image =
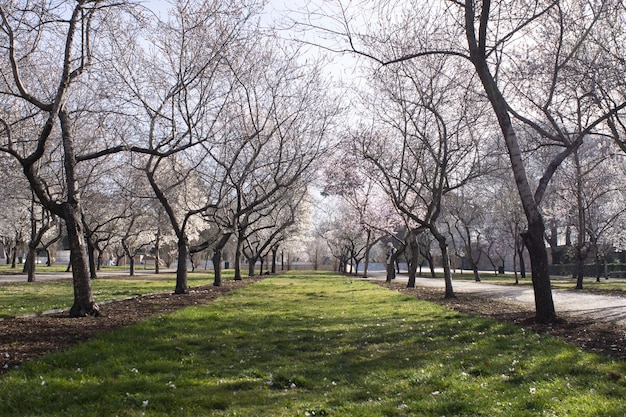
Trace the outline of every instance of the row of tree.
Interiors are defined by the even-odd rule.
[[[397,213],[406,232],[402,242],[415,254],[420,235],[427,231],[436,241],[442,254],[447,296],[453,296],[449,258],[450,236],[440,220],[446,211],[452,214],[458,201],[480,203],[486,194],[493,196],[481,204],[502,204],[510,188],[516,189],[523,214],[511,226],[530,256],[537,320],[545,323],[556,316],[552,297],[546,234],[554,244],[559,224],[568,224],[577,230],[576,257],[581,262],[624,209],[623,188],[609,178],[622,171],[621,157],[626,137],[626,109],[624,3],[618,0],[586,0],[582,1],[540,0],[499,1],[485,0],[431,0],[416,2],[350,2],[338,1],[312,3],[305,14],[296,15],[292,22],[305,32],[318,34],[316,43],[331,51],[356,54],[365,77],[360,95],[361,123],[345,136],[345,152],[366,163],[363,175],[376,184]],[[350,175],[344,187],[364,181]],[[512,213],[518,205],[504,203]],[[473,235],[485,234],[484,228]]]
[[[251,261],[276,248],[300,219],[312,175],[328,145],[327,136],[339,108],[325,88],[317,63],[304,60],[301,50],[279,42],[259,26],[259,16],[265,4],[252,0],[174,2],[164,18],[133,2],[115,0],[39,1],[17,0],[0,4],[0,36],[3,47],[0,53],[0,149],[4,154],[3,164],[10,173],[21,170],[26,181],[16,179],[12,195],[32,195],[32,217],[39,211],[64,224],[74,280],[74,302],[70,316],[98,315],[91,289],[89,255],[101,252],[113,231],[124,231],[119,240],[130,255],[149,240],[158,250],[164,236],[174,235],[178,259],[176,293],[187,292],[187,262],[190,254],[212,248],[216,285],[221,284],[221,250],[233,236],[237,242],[237,258],[244,252]],[[45,227],[42,221],[31,223],[39,234]],[[28,247],[41,244],[31,234]]]
[[[175,1],[165,19],[129,1],[91,0],[30,2],[15,0],[0,6],[0,35],[6,47],[0,51],[0,148],[9,159],[1,163],[8,172],[23,171],[23,179],[15,179],[18,189],[32,190],[32,206],[43,206],[39,229],[34,227],[29,240],[34,241],[46,216],[62,219],[70,248],[75,286],[74,315],[97,314],[89,284],[89,253],[109,219],[127,219],[129,210],[145,214],[130,225],[154,237],[154,246],[169,233],[175,238],[178,260],[176,292],[186,292],[187,259],[195,252],[211,249],[219,285],[222,250],[229,240],[236,242],[236,268],[243,253],[252,260],[288,237],[308,203],[308,192],[316,173],[325,172],[324,194],[338,196],[345,205],[328,220],[317,222],[317,230],[344,268],[349,259],[367,264],[370,247],[383,240],[401,249],[389,255],[389,274],[402,252],[409,261],[410,285],[422,260],[432,263],[431,244],[440,252],[448,296],[453,297],[450,251],[475,264],[476,247],[493,259],[514,256],[519,264],[526,249],[530,259],[538,322],[556,318],[550,285],[548,246],[556,248],[565,229],[575,234],[575,258],[582,266],[589,254],[609,245],[620,247],[624,202],[622,154],[626,148],[626,96],[623,22],[626,10],[622,0],[587,0],[576,2],[556,0],[430,0],[415,2],[311,1],[286,15],[286,28],[303,30],[295,43],[282,42],[279,31],[263,30],[258,22],[266,4],[259,0]],[[312,43],[328,51],[356,56],[354,73],[337,86],[325,82],[323,67],[307,47]],[[337,92],[350,101],[343,121]]]

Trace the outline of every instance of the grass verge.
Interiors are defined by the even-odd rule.
[[[26,283],[0,285],[0,318],[4,318],[25,315],[41,313],[46,311],[71,307],[73,300],[73,282],[69,280],[45,281]],[[126,275],[107,275],[92,281],[93,298],[98,302],[123,299],[128,297],[159,292],[173,291],[175,287],[175,274],[161,274],[137,275],[133,277]],[[211,284],[214,278],[212,273],[188,273],[188,283],[189,287]],[[226,274],[224,279],[232,278],[232,272]]]
[[[323,415],[344,416],[622,416],[626,413],[626,364],[581,351],[551,337],[534,334],[515,326],[461,313],[368,283],[329,274],[302,273],[271,278],[225,296],[212,303],[166,315],[98,337],[67,352],[52,354],[0,376],[0,400],[3,416],[315,416]]]

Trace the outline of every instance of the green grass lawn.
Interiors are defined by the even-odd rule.
[[[73,288],[72,281],[68,280],[42,281],[34,283],[28,283],[0,285],[0,318],[4,318],[39,313],[51,310],[69,308],[73,302]],[[143,294],[169,291],[173,291],[175,287],[175,274],[169,273],[167,274],[159,274],[137,275],[132,277],[127,274],[113,276],[105,275],[91,282],[95,301],[100,302],[125,298]],[[213,273],[188,273],[188,283],[190,287],[213,283]],[[225,279],[232,276],[232,272],[225,272]]]
[[[534,334],[515,326],[460,313],[389,290],[374,284],[333,275],[300,272],[271,278],[226,295],[212,303],[183,310],[97,337],[66,352],[52,354],[0,375],[0,416],[440,416],[624,416],[626,412],[626,364],[588,353],[551,337]]]

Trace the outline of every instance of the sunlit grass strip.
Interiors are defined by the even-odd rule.
[[[315,415],[352,416],[623,416],[626,412],[626,364],[592,355],[550,337],[533,334],[518,327],[460,313],[367,283],[336,276],[299,274],[272,278],[224,296],[211,304],[187,309],[99,337],[69,352],[52,355],[0,376],[0,400],[3,416],[311,416]]]
[[[44,281],[32,283],[0,285],[0,318],[3,318],[41,313],[47,311],[71,307],[73,300],[73,289],[71,280],[61,280],[57,281]],[[139,295],[161,292],[173,291],[175,287],[175,274],[157,274],[139,275],[132,277],[127,275],[105,276],[92,281],[92,289],[96,302],[101,302],[122,299]],[[213,274],[207,273],[189,273],[188,282],[189,287],[209,284],[213,283]],[[227,273],[225,279],[232,278],[232,273]]]

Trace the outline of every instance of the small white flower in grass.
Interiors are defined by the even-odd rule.
[[[295,389],[297,387],[295,383],[291,383],[290,386],[291,389]]]
[[[440,391],[436,390],[438,391],[433,391],[431,394],[431,395],[436,396],[441,394]]]
[[[531,387],[529,391],[531,395],[537,394],[536,393],[536,389],[535,387]]]
[[[139,372],[137,368],[132,368],[130,371],[134,373],[138,373]]]
[[[331,385],[336,386],[337,384],[334,380],[333,382],[332,380]]]
[[[142,406],[144,407],[147,407],[149,403],[149,400],[145,400],[142,402]]]
[[[510,379],[511,378],[507,375],[506,374],[502,374],[501,376],[502,380],[505,380],[506,381]]]
[[[592,388],[588,391],[592,394],[596,393],[595,392],[595,389]]]
[[[169,388],[173,389],[177,388],[176,387],[174,383],[171,382],[173,381],[169,381],[168,384]]]
[[[44,380],[42,380],[41,384],[43,387],[46,383],[46,381]]]

